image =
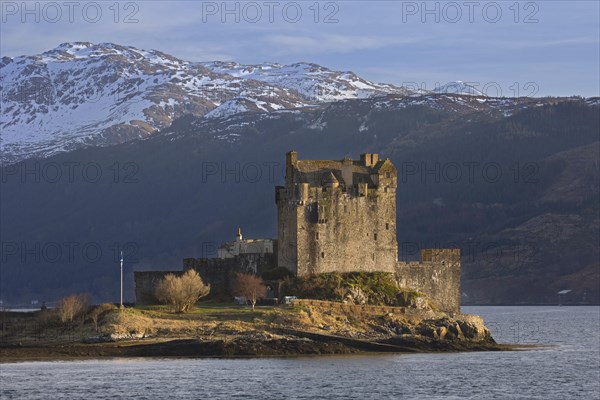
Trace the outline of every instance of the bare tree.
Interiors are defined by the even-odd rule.
[[[162,302],[169,304],[174,311],[179,313],[186,312],[201,298],[209,294],[211,286],[204,283],[198,273],[194,270],[190,269],[179,277],[172,274],[168,274],[160,281],[155,290],[156,297]]]
[[[235,285],[234,289],[235,293],[246,298],[251,303],[253,311],[255,308],[256,302],[260,299],[265,297],[267,292],[267,288],[263,280],[259,277],[253,274],[237,273]]]
[[[76,294],[65,297],[60,300],[58,304],[58,311],[60,319],[63,323],[66,322],[72,322],[74,318],[80,315],[83,315],[87,308],[89,303],[89,295],[81,293],[83,294]]]

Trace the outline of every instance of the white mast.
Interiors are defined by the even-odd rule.
[[[123,253],[121,250],[120,265],[120,307],[122,310],[123,306]]]

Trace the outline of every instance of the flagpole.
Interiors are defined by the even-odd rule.
[[[123,306],[123,253],[121,250],[120,265],[120,307],[122,310]]]

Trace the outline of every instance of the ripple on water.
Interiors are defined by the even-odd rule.
[[[175,399],[320,399],[343,398],[372,399],[394,398],[443,399],[530,399],[600,398],[600,307],[464,307],[464,312],[482,315],[499,342],[536,343],[553,345],[529,351],[434,354],[336,356],[263,359],[188,359],[174,360],[146,359],[52,362],[29,362],[1,365],[0,399],[114,399],[127,398],[150,399],[164,398]]]

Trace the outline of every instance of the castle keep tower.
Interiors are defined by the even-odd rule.
[[[395,272],[398,250],[396,234],[396,201],[397,171],[389,159],[380,160],[377,154],[362,154],[359,162],[348,158],[339,161],[331,160],[299,160],[295,151],[286,153],[286,169],[285,186],[276,186],[276,200],[278,212],[278,265],[286,268],[296,275],[302,275],[329,272],[374,271]]]

